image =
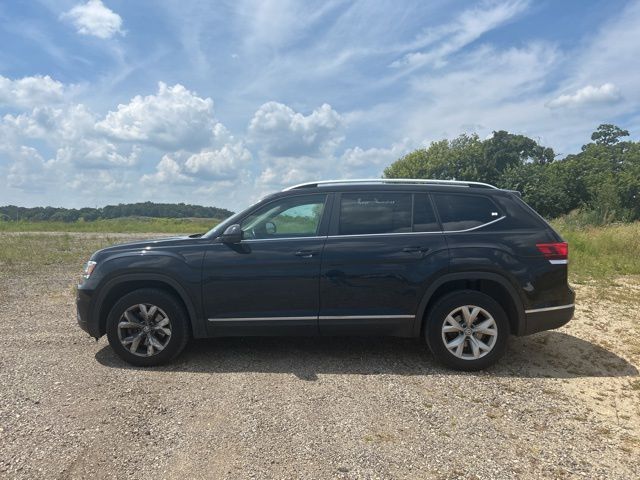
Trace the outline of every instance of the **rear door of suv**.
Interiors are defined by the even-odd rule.
[[[329,233],[324,250],[321,268],[319,328],[322,335],[369,334],[411,336],[417,308],[428,280],[447,271],[449,259],[447,247],[429,195],[421,192],[385,190],[381,191],[359,191],[338,193],[335,198]]]

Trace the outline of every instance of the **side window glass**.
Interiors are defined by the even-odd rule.
[[[346,193],[341,196],[340,208],[339,231],[341,235],[411,232],[411,207],[412,203],[411,194],[397,193],[382,193]]]
[[[414,199],[414,208],[413,231],[418,232],[440,232],[440,227],[436,219],[432,203],[428,195],[424,194],[415,194]]]
[[[500,218],[501,214],[495,204],[488,197],[478,195],[440,194],[434,194],[433,196],[443,227],[444,231],[456,231],[474,228]]]
[[[324,208],[326,197],[325,193],[316,195],[310,195],[291,197],[272,202],[247,217],[242,221],[241,226],[244,239],[258,239],[300,237],[313,236],[317,235]]]

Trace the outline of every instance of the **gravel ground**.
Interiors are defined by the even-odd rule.
[[[495,367],[477,374],[456,373],[437,366],[424,346],[413,340],[364,338],[316,339],[276,338],[218,339],[192,342],[174,364],[162,368],[138,369],[126,365],[113,354],[104,338],[96,343],[76,326],[73,288],[82,259],[74,263],[0,274],[0,478],[8,478],[396,478],[639,478],[640,430],[640,308],[640,279],[626,277],[603,285],[578,285],[577,317],[565,328],[524,338],[513,338],[505,359]]]

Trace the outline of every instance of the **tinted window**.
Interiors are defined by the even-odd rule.
[[[378,193],[346,193],[341,196],[339,233],[343,235],[358,234],[390,233],[411,232],[411,216],[412,194]]]
[[[435,216],[431,201],[428,195],[422,194],[416,194],[414,197],[414,220],[413,230],[416,232],[429,232],[440,231],[440,228]]]
[[[318,231],[325,203],[326,195],[313,195],[290,197],[269,203],[243,220],[241,226],[244,239],[258,239],[315,236]]]
[[[443,194],[434,194],[433,196],[444,230],[449,231],[465,230],[471,228],[487,223],[500,217],[501,215],[494,203],[488,198],[483,196],[469,195]]]

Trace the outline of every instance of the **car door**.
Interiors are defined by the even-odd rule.
[[[246,335],[317,334],[317,320],[319,308],[319,277],[321,256],[326,238],[328,194],[311,194],[289,196],[271,201],[258,207],[239,222],[243,232],[243,240],[236,244],[214,243],[206,253],[203,266],[203,301],[210,335]]]
[[[435,215],[429,195],[425,193],[386,191],[361,191],[341,194],[335,197],[330,231],[323,254],[320,284],[320,309],[319,326],[321,334],[377,334],[411,336],[418,305],[429,281],[447,271],[449,258],[445,239]]]

